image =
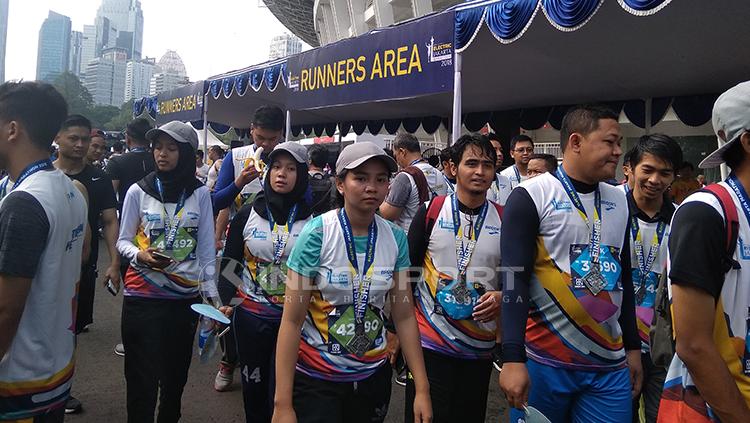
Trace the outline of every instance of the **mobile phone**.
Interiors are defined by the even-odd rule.
[[[111,279],[108,279],[106,286],[107,290],[114,296],[116,296],[117,295],[119,291],[119,287],[115,287]]]
[[[151,254],[154,257],[158,259],[171,261],[174,259],[168,255],[165,254],[165,253],[158,251],[152,251]]]

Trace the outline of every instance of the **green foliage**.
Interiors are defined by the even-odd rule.
[[[125,103],[120,108],[107,105],[98,105],[94,104],[92,96],[81,82],[78,77],[69,72],[64,72],[57,77],[52,85],[58,90],[68,103],[69,114],[79,114],[85,116],[92,122],[92,126],[98,128],[108,130],[119,131],[124,130],[126,124],[131,120],[132,112],[132,101]]]

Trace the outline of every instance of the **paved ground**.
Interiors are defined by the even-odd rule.
[[[94,323],[88,333],[82,334],[78,340],[77,360],[73,394],[84,403],[84,411],[77,415],[69,415],[65,421],[76,423],[117,423],[126,421],[125,392],[125,383],[122,358],[113,354],[113,346],[120,341],[120,319],[122,296],[113,297],[98,284],[95,305]],[[245,422],[240,389],[238,381],[233,392],[219,393],[213,390],[213,381],[217,367],[218,355],[211,364],[201,365],[195,352],[188,381],[183,398],[183,421],[189,423],[220,422],[224,423]],[[499,422],[505,410],[506,404],[497,386],[497,373],[493,371],[491,382],[486,422]],[[403,388],[394,384],[389,413],[386,422],[396,423],[403,421]],[[101,245],[99,269],[106,268],[108,261],[106,247]]]

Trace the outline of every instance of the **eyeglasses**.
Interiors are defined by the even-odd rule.
[[[533,147],[519,147],[521,148],[517,148],[513,151],[520,153],[533,153],[534,150]]]

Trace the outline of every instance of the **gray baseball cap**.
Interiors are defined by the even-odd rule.
[[[379,158],[386,164],[390,172],[397,172],[398,166],[394,159],[385,153],[385,151],[372,142],[356,142],[345,147],[340,154],[336,163],[336,170],[337,174],[341,174],[345,170],[350,170],[356,168],[372,158]]]
[[[182,143],[186,143],[192,146],[194,150],[198,150],[198,138],[197,134],[191,125],[175,120],[176,121],[171,121],[157,128],[153,128],[146,132],[146,140],[153,142],[161,134],[165,134],[169,136],[177,142]]]
[[[739,140],[740,136],[745,132],[750,131],[750,80],[739,84],[729,89],[719,96],[714,105],[712,113],[712,122],[713,128],[718,137],[719,148],[710,154],[699,164],[699,168],[707,169],[715,167],[720,165],[724,162],[721,157],[723,153]],[[725,140],[718,136],[720,131],[724,132]]]
[[[293,157],[296,162],[303,164],[307,164],[308,160],[308,156],[306,147],[302,145],[297,142],[288,141],[278,144],[269,155],[268,158],[270,164],[273,160],[274,156],[279,152],[283,151],[289,153]]]

